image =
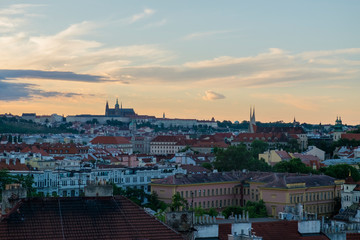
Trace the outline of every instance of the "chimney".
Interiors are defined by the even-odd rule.
[[[7,214],[20,200],[25,198],[27,197],[27,193],[25,188],[22,188],[21,184],[8,184],[5,186],[5,190],[3,190],[2,195],[2,215]]]

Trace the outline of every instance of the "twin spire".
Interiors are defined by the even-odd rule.
[[[255,105],[254,107],[250,107],[250,115],[249,130],[250,133],[255,133],[256,129],[256,125],[255,112]]]

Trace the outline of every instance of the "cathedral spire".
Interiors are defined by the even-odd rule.
[[[106,101],[106,106],[105,113],[106,117],[108,115],[109,107],[108,101]]]
[[[115,109],[119,109],[118,97],[116,100]]]

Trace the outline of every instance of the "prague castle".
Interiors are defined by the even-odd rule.
[[[121,106],[119,106],[118,99],[116,101],[115,108],[109,108],[109,106],[108,102],[106,102],[105,115],[105,116],[116,117],[129,117],[136,116],[136,114],[132,108],[123,108],[121,102]]]

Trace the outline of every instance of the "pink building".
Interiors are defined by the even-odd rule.
[[[335,180],[334,178],[324,175],[303,175],[284,173],[260,172],[234,172],[214,173],[170,176],[164,179],[157,180],[151,183],[152,191],[157,192],[159,199],[167,203],[171,203],[172,196],[178,192],[182,196],[191,204],[195,207],[209,208],[213,207],[219,209],[230,206],[244,206],[247,201],[257,202],[263,199],[267,209],[268,215],[276,217],[280,211],[284,211],[286,206],[294,206],[299,203],[303,204],[305,211],[316,213],[319,215],[329,215],[333,212],[335,204],[334,198],[340,195],[341,186],[342,180]]]

